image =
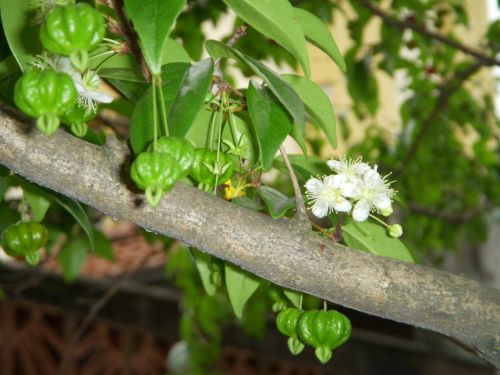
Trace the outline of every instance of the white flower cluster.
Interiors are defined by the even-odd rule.
[[[353,160],[343,157],[339,160],[328,160],[327,165],[336,173],[320,178],[310,178],[305,185],[307,198],[312,206],[312,212],[316,217],[321,218],[326,216],[333,211],[351,213],[354,220],[359,222],[367,219],[371,211],[376,211],[385,216],[392,214],[392,197],[394,193],[386,176],[381,176],[377,170],[377,166],[371,167],[359,158]]]

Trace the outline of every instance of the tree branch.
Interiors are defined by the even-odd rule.
[[[115,141],[113,147],[89,144],[60,130],[53,137],[46,137],[11,110],[2,105],[0,109],[0,163],[32,181],[78,200],[114,217],[130,220],[149,230],[175,238],[239,266],[278,285],[305,292],[363,312],[436,331],[455,338],[474,348],[487,360],[500,367],[500,291],[480,284],[464,277],[418,265],[375,256],[347,248],[297,226],[292,220],[284,219],[277,220],[230,203],[179,182],[154,210],[138,200],[138,196],[127,187],[128,182],[123,179],[122,167],[128,157],[123,146]]]
[[[371,0],[357,0],[361,5],[367,9],[373,14],[379,17],[389,26],[397,28],[401,30],[409,29],[427,37],[434,39],[442,43],[461,51],[466,54],[475,58],[481,65],[490,66],[500,65],[500,61],[494,57],[489,56],[472,47],[463,44],[455,40],[445,36],[437,32],[432,31],[428,29],[423,25],[419,25],[409,20],[402,21],[394,17],[374,4]]]

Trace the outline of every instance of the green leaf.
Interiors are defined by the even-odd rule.
[[[302,308],[301,304],[302,294],[302,293],[289,289],[283,289],[283,292],[296,308]]]
[[[108,78],[107,81],[116,89],[128,99],[135,103],[139,101],[142,96],[149,86],[145,83],[138,82],[134,82],[123,80]]]
[[[304,106],[300,98],[290,85],[285,81],[276,73],[252,57],[242,54],[241,52],[222,43],[214,40],[208,40],[205,44],[208,53],[215,58],[230,58],[238,60],[248,65],[256,75],[263,79],[273,93],[294,119],[294,123],[300,128],[303,134],[305,127],[305,113]]]
[[[11,51],[20,67],[24,71],[29,67],[28,63],[35,55],[39,53],[41,44],[39,40],[39,26],[33,22],[35,15],[35,8],[31,1],[0,0],[0,4],[1,20],[6,37]]]
[[[261,196],[269,210],[269,212],[273,218],[279,218],[285,215],[287,211],[291,208],[295,207],[295,199],[287,196],[279,191],[271,187],[267,186],[259,186],[257,189],[257,193]]]
[[[256,291],[262,281],[255,276],[233,265],[226,262],[225,265],[225,275],[226,285],[228,292],[229,299],[231,303],[236,316],[241,319],[245,305],[254,292]]]
[[[54,192],[51,192],[50,197],[58,204],[71,214],[85,232],[87,236],[89,243],[91,251],[94,252],[95,250],[95,245],[94,230],[89,218],[86,212],[79,202],[68,197],[58,194]]]
[[[266,36],[272,39],[289,51],[299,61],[307,76],[310,76],[310,68],[305,40],[304,33],[297,23],[294,17],[294,9],[290,4],[288,0],[223,0],[241,19]]]
[[[322,129],[333,148],[337,148],[336,123],[336,116],[330,100],[323,90],[314,82],[307,78],[292,74],[281,75],[294,89],[299,95],[305,105],[306,110],[312,121]]]
[[[75,280],[79,274],[84,265],[86,259],[86,255],[88,243],[84,237],[78,237],[65,243],[62,247],[60,252],[58,256],[58,260],[63,272],[63,277],[66,282],[71,282]]]
[[[179,88],[175,95],[174,101],[167,101],[168,113],[168,122],[171,136],[184,137],[191,127],[196,116],[201,109],[211,84],[214,67],[213,61],[210,57],[194,64],[186,71]],[[163,85],[164,90],[170,88]]]
[[[265,171],[271,168],[274,157],[280,146],[291,131],[293,126],[292,119],[267,88],[250,81],[247,94],[247,102],[248,108],[254,127],[259,147],[263,170]]]
[[[244,196],[242,197],[236,197],[232,199],[232,203],[233,203],[240,206],[254,211],[258,211],[262,209],[264,207],[254,200],[250,198]]]
[[[211,257],[212,256],[199,250],[194,248],[190,248],[192,254],[195,260],[196,266],[201,278],[202,284],[206,292],[210,296],[215,296],[217,289],[217,285],[214,284],[212,278],[212,270],[210,267]]]
[[[137,154],[144,150],[147,145],[153,140],[153,118],[152,109],[153,107],[151,86],[142,95],[135,107],[131,118],[130,137],[130,141],[133,151]],[[189,64],[182,63],[166,64],[162,70],[162,86],[167,112],[170,108],[170,105],[174,100],[181,87],[186,71],[190,68]]]
[[[346,65],[343,57],[339,50],[337,45],[330,32],[327,25],[322,20],[311,13],[300,8],[294,8],[294,16],[295,18],[301,26],[305,34],[306,39],[326,53],[338,66],[344,73],[346,70]]]
[[[154,76],[161,74],[161,67],[163,59],[164,46],[177,18],[185,6],[186,0],[124,0],[126,12],[133,23],[133,25],[138,34],[143,54],[147,64]]]
[[[106,259],[111,261],[115,258],[112,244],[111,240],[99,230],[94,230],[95,246],[95,255],[101,258]]]
[[[32,215],[32,219],[38,222],[42,221],[46,214],[51,204],[51,202],[45,194],[40,194],[34,189],[26,189],[27,184],[23,189],[24,191],[24,196],[29,205],[31,209]]]
[[[376,224],[367,222],[353,222],[342,227],[343,238],[348,246],[356,249],[365,251],[375,255],[384,256],[413,263],[414,260],[410,252],[406,247],[399,239],[390,237],[387,232],[386,228]]]
[[[20,70],[19,66],[16,61],[15,57],[12,54],[4,59],[0,62],[0,81],[2,81],[17,74],[19,74]]]
[[[179,62],[187,63],[191,63],[191,59],[189,55],[182,45],[176,40],[171,38],[167,38],[164,45],[162,65]]]

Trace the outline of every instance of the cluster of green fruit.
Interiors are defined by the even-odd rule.
[[[204,148],[195,149],[189,141],[180,138],[163,136],[149,146],[147,151],[139,154],[131,166],[131,178],[140,189],[144,190],[149,205],[153,207],[159,203],[164,192],[169,191],[179,179],[189,176],[197,183],[206,188],[212,188],[232,177],[234,169],[233,163],[228,154]]]
[[[295,307],[290,307],[283,310],[277,315],[276,324],[279,331],[283,334],[289,337],[288,342],[288,347],[291,353],[295,355],[299,354],[304,348],[306,344],[314,348],[317,359],[323,364],[327,363],[332,357],[332,350],[338,347],[344,343],[349,339],[351,332],[351,325],[349,320],[346,316],[335,310],[312,310],[304,311]]]
[[[31,265],[35,265],[39,263],[40,257],[39,249],[43,247],[47,243],[48,237],[48,232],[45,226],[36,222],[21,222],[10,226],[2,233],[1,240],[2,247],[7,255],[14,257],[24,257],[27,263]]]
[[[24,73],[16,84],[14,94],[14,101],[19,108],[29,116],[37,119],[37,127],[47,135],[53,134],[58,128],[61,120],[70,126],[73,133],[78,136],[84,136],[87,131],[87,122],[96,115],[96,111],[91,111],[77,104],[78,95],[72,77],[66,73],[48,69],[41,70],[31,69]],[[104,37],[106,30],[104,18],[99,12],[87,3],[79,3],[62,6],[55,6],[46,16],[40,29],[40,39],[44,48],[49,52],[68,57],[74,69],[80,73],[88,69],[88,51],[98,46]]]

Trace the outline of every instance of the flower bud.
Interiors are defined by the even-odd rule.
[[[393,212],[393,211],[392,207],[389,207],[385,208],[381,210],[379,210],[380,214],[384,216],[385,217],[386,217],[390,216]]]
[[[403,233],[403,229],[401,225],[399,224],[393,224],[388,227],[390,237],[399,238]]]

